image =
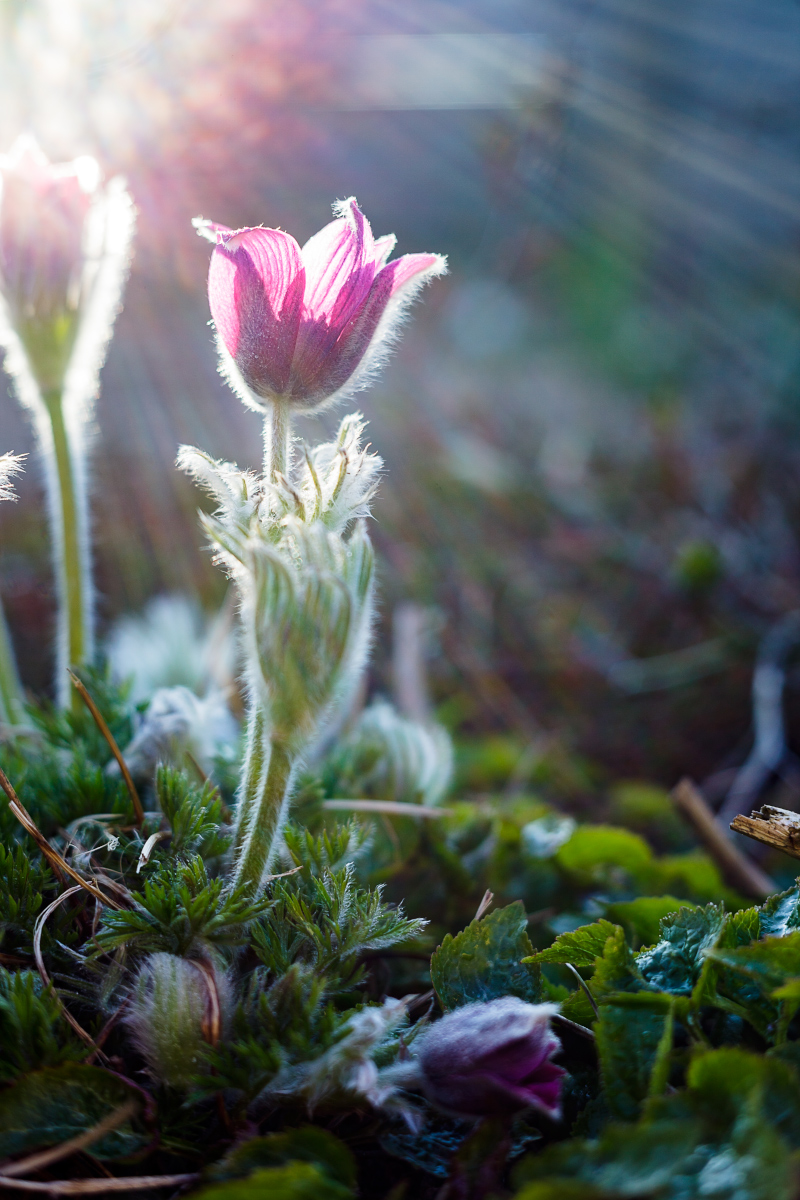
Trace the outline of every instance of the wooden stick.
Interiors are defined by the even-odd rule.
[[[691,779],[683,778],[671,793],[674,804],[692,826],[703,844],[718,866],[727,883],[746,895],[762,900],[778,891],[777,886],[771,878],[745,856],[731,840],[717,821],[702,794]],[[737,829],[736,822],[730,828]]]
[[[41,1195],[62,1196],[75,1196],[94,1195],[115,1192],[127,1192],[160,1188],[175,1188],[197,1182],[200,1178],[199,1173],[189,1173],[170,1175],[116,1177],[101,1179],[95,1178],[79,1180],[57,1180],[44,1182],[16,1179],[0,1175],[0,1187],[11,1188]]]
[[[444,807],[432,806],[428,807],[417,804],[394,801],[358,799],[331,799],[322,802],[322,809],[330,811],[350,811],[410,817],[421,819],[435,819],[452,815],[452,810]]]
[[[784,809],[764,805],[760,810],[752,811],[750,818],[740,814],[735,817],[730,827],[733,831],[743,834],[772,847],[776,848],[793,857],[800,858],[800,814]]]
[[[84,684],[74,672],[68,670],[72,683],[88,708],[100,732],[105,739],[119,767],[130,796],[134,810],[137,824],[140,826],[144,823],[145,815],[141,801],[127,765],[117,744],[106,722]]]
[[[136,1113],[139,1107],[138,1101],[133,1099],[124,1103],[88,1130],[60,1144],[17,1161],[0,1167],[0,1177],[7,1179],[37,1172],[57,1161],[83,1150],[120,1125]]]

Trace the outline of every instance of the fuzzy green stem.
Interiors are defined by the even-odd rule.
[[[262,879],[272,862],[285,821],[288,794],[294,760],[284,743],[273,739],[269,744],[269,760],[260,795],[254,808],[246,840],[236,864],[234,878],[234,886],[248,886],[252,893],[257,893],[260,889]]]
[[[65,669],[82,665],[88,658],[90,587],[83,568],[83,542],[81,523],[84,515],[78,497],[76,471],[65,423],[60,392],[45,392],[44,399],[51,422],[54,461],[58,486],[56,502],[53,506],[53,518],[59,527],[53,532],[56,549],[56,569],[60,627],[57,654],[56,693],[65,705],[69,687]],[[80,708],[80,698],[73,691],[72,699],[76,708]]]
[[[290,443],[291,425],[290,406],[284,402],[275,401],[270,403],[264,424],[264,477],[269,481],[273,481],[278,473],[287,478],[290,465]]]
[[[259,796],[265,767],[266,729],[263,709],[255,699],[251,699],[248,722],[245,757],[240,784],[234,845],[235,857],[239,857],[250,826],[251,817]]]
[[[24,701],[21,683],[19,678],[13,646],[2,606],[0,604],[0,722],[13,725],[21,723],[24,718]]]

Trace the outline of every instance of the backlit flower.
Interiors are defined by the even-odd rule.
[[[257,227],[234,230],[202,220],[195,221],[199,233],[215,243],[208,280],[209,301],[222,351],[234,383],[238,375],[246,386],[245,400],[285,401],[311,411],[364,385],[391,345],[400,315],[424,283],[445,271],[445,259],[435,254],[412,254],[387,262],[396,242],[393,235],[376,239],[353,197],[335,206],[336,218],[302,246],[282,230]]]
[[[449,1113],[462,1116],[508,1115],[532,1106],[555,1119],[559,1119],[561,1084],[565,1070],[550,1060],[562,1047],[550,1027],[550,1018],[557,1009],[551,1004],[533,1005],[511,996],[492,1001],[473,1003],[454,1010],[432,1025],[414,1045],[420,1087],[433,1105]]]
[[[36,367],[45,366],[45,387],[51,383],[50,374],[62,375],[76,334],[75,316],[81,302],[84,279],[87,221],[100,178],[96,160],[84,157],[62,164],[51,164],[32,137],[19,137],[8,155],[0,156],[0,284],[14,324]]]

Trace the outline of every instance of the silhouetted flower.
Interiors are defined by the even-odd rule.
[[[208,280],[209,302],[226,363],[235,382],[237,372],[250,392],[263,400],[286,401],[310,411],[363,386],[391,346],[399,317],[423,284],[446,269],[445,258],[435,254],[412,254],[387,262],[396,242],[393,234],[376,240],[354,197],[334,206],[337,217],[301,247],[284,231],[259,227],[234,230],[199,219],[195,223],[199,233],[215,243]],[[246,401],[253,398],[238,388]]]
[[[454,1010],[432,1025],[414,1045],[419,1084],[430,1102],[437,1107],[454,1115],[475,1116],[509,1114],[531,1107],[537,1108],[552,1118],[559,1119],[561,1084],[565,1070],[550,1060],[561,1048],[560,1041],[550,1028],[550,1018],[557,1009],[551,1004],[533,1005],[511,996],[492,1001],[473,1003]]]

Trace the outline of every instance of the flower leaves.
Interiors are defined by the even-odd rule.
[[[448,934],[431,958],[431,979],[442,1006],[447,1010],[474,1001],[485,1001],[511,995],[532,1003],[541,1001],[545,993],[540,967],[520,961],[533,952],[526,929],[527,921],[524,905],[517,901],[472,923],[454,938]]]

